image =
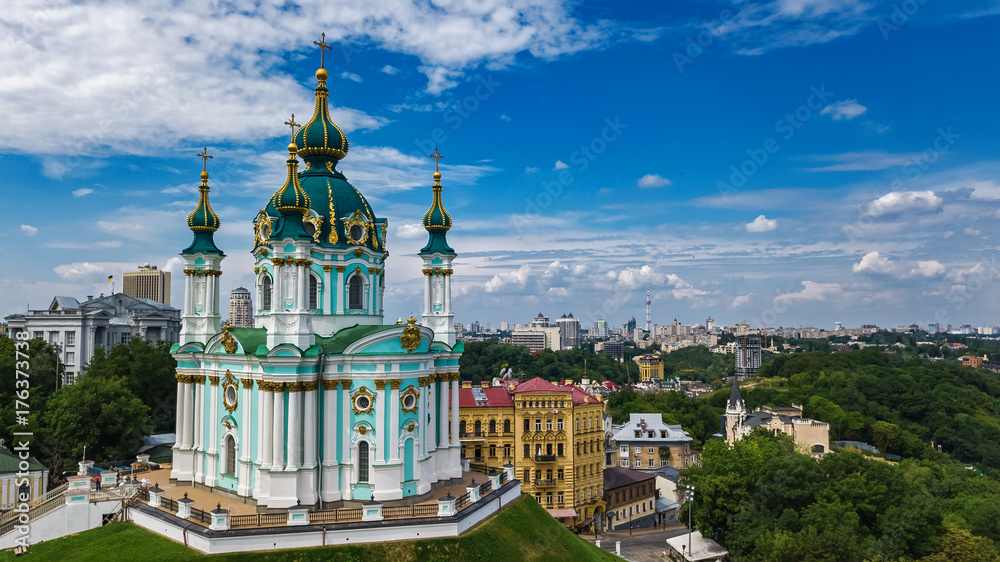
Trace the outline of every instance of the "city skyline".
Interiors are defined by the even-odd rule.
[[[208,146],[212,203],[223,224],[215,240],[224,252],[222,287],[253,287],[251,219],[282,182],[289,115],[308,116],[319,56],[312,42],[326,32],[333,118],[353,141],[342,170],[389,225],[385,318],[419,316],[422,278],[417,252],[427,237],[418,220],[429,204],[433,150],[440,148],[445,203],[455,222],[448,239],[455,249],[454,304],[457,322],[525,323],[540,310],[553,317],[572,312],[587,329],[599,318],[617,326],[630,317],[645,319],[645,284],[650,282],[653,318],[701,323],[709,315],[725,325],[746,321],[777,326],[996,324],[1000,306],[995,228],[1000,216],[996,131],[1000,117],[987,101],[1000,83],[997,61],[987,55],[1000,2],[979,0],[955,6],[848,0],[787,0],[759,3],[705,2],[692,6],[574,5],[536,0],[515,11],[466,5],[357,5],[353,12],[309,2],[236,14],[182,1],[166,10],[156,0],[110,8],[84,2],[65,7],[26,2],[12,7],[0,20],[13,32],[0,48],[11,68],[0,81],[0,115],[8,125],[0,135],[0,202],[15,218],[0,236],[8,268],[0,277],[0,316],[46,307],[53,297],[108,294],[108,280],[147,262],[177,276],[184,268],[178,254],[191,236],[183,220],[197,204],[199,151]],[[183,284],[174,282],[170,302],[183,302]]]

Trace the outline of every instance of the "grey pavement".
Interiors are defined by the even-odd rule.
[[[680,526],[668,526],[665,531],[662,527],[655,529],[641,529],[633,530],[631,536],[628,530],[598,533],[602,549],[613,554],[616,550],[615,545],[616,541],[621,541],[621,557],[631,562],[657,562],[665,560],[661,553],[667,548],[666,539],[687,533],[686,527]],[[580,537],[595,544],[595,538],[593,534],[585,534]]]

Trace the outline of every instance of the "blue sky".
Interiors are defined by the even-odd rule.
[[[179,251],[191,241],[183,219],[195,206],[202,146],[209,146],[213,206],[223,222],[215,240],[225,253],[223,290],[252,284],[252,218],[283,180],[288,115],[309,119],[319,55],[311,43],[324,31],[334,48],[326,57],[334,119],[348,134],[352,150],[339,167],[390,223],[385,316],[420,315],[422,282],[417,252],[427,238],[418,221],[429,205],[433,147],[441,150],[445,204],[455,221],[448,239],[457,252],[454,307],[461,322],[526,322],[539,311],[555,317],[571,312],[587,325],[601,317],[618,326],[631,315],[643,322],[646,279],[651,285],[654,322],[757,321],[771,326],[943,323],[999,324],[997,226],[1000,222],[997,93],[1000,83],[995,34],[1000,2],[811,0],[660,2],[309,2],[267,4],[148,0],[136,2],[19,2],[0,15],[4,71],[0,81],[0,205],[11,218],[0,231],[0,315],[46,306],[56,294],[80,297],[110,291],[106,279],[148,261],[175,273],[173,302],[182,302]]]

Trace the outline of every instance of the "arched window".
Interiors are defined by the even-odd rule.
[[[466,421],[462,420],[461,420],[459,424],[459,432],[460,436],[466,435],[467,431],[467,426]]]
[[[309,275],[309,296],[308,301],[310,310],[315,310],[319,308],[318,301],[318,282],[316,277],[312,275]]]
[[[360,275],[355,275],[350,279],[349,286],[349,309],[354,310],[365,309],[364,302],[364,282]]]
[[[368,482],[369,478],[369,446],[367,441],[361,441],[358,446],[358,482]]]
[[[495,434],[496,432],[496,421],[495,419],[491,419],[489,423],[489,430],[491,434]]]
[[[504,432],[506,433],[510,433],[511,431],[511,422],[509,419],[504,421]]]
[[[261,301],[260,310],[271,310],[272,294],[272,281],[270,275],[265,275],[261,282]]]
[[[235,475],[236,471],[236,445],[234,437],[231,435],[227,435],[225,441],[225,468],[224,473],[226,474]]]
[[[476,420],[475,423],[475,436],[478,437],[482,435],[482,424],[480,420]]]

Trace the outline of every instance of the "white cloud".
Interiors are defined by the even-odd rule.
[[[76,282],[85,283],[97,283],[106,282],[109,275],[114,275],[119,282],[123,271],[135,268],[135,264],[124,262],[77,262],[58,266],[54,268],[54,272],[63,279]]]
[[[964,229],[964,233],[967,235],[972,236],[979,236],[981,235],[981,231],[973,228],[972,227],[968,227]]]
[[[94,190],[89,188],[80,188],[72,192],[73,197],[76,198],[82,197],[90,194],[94,192]]]
[[[97,222],[98,230],[109,234],[132,235],[134,236],[144,229],[143,223],[129,223],[105,221],[102,220]]]
[[[558,170],[567,169],[568,167],[569,166],[560,160],[557,160],[554,166],[554,170]]]
[[[731,309],[732,309],[748,304],[752,296],[752,292],[751,294],[739,295],[733,298],[729,307]]]
[[[888,215],[911,212],[924,213],[935,212],[942,208],[943,200],[932,191],[911,191],[907,192],[891,192],[867,204],[866,211],[869,215],[878,216]]]
[[[777,227],[778,219],[767,219],[765,215],[760,215],[753,221],[745,225],[745,231],[750,232],[757,233],[774,231]]]
[[[941,263],[936,260],[929,260],[927,261],[918,261],[916,267],[911,271],[911,275],[917,275],[925,277],[933,277],[943,275],[945,272],[945,268]]]
[[[896,270],[896,264],[887,257],[883,256],[877,251],[868,252],[858,263],[852,265],[852,271],[856,273],[893,274]]]
[[[822,283],[810,281],[802,281],[803,288],[801,291],[781,294],[774,298],[775,304],[782,304],[786,305],[802,301],[825,301],[829,298],[842,294],[843,290],[840,284],[834,283]]]
[[[671,181],[662,177],[658,174],[646,174],[638,180],[638,186],[641,188],[650,188],[666,186],[671,184]]]
[[[323,0],[301,0],[295,3],[295,17],[290,17],[286,3],[261,1],[236,10],[228,3],[209,3],[192,0],[140,0],[109,5],[95,1],[60,3],[26,0],[4,8],[5,41],[0,42],[0,59],[6,60],[0,91],[1,148],[32,154],[55,154],[73,167],[81,165],[63,155],[151,154],[183,144],[188,139],[211,139],[216,142],[278,137],[274,111],[306,112],[312,107],[313,78],[287,74],[287,62],[300,56],[317,57],[311,41],[323,31],[340,42],[327,55],[328,67],[342,66],[352,42],[416,58],[418,69],[428,77],[427,91],[437,94],[488,63],[493,70],[512,65],[520,55],[548,59],[603,46],[614,25],[603,21],[590,23],[579,20],[571,6],[545,0],[527,0],[514,9],[500,3],[452,2],[439,5],[422,2],[397,3],[388,11],[383,2],[344,0],[333,10]],[[337,122],[343,129],[376,128],[383,121],[356,110],[347,109]],[[55,145],[32,131],[59,129],[61,141]],[[55,84],[78,84],[71,96]],[[247,37],[252,37],[253,48],[247,48]]]
[[[867,171],[885,170],[894,167],[906,166],[921,162],[927,155],[922,153],[890,153],[882,151],[863,151],[838,154],[822,155],[813,157],[814,160],[830,162],[828,165],[806,169],[812,172]]]
[[[539,168],[530,166],[525,168],[525,173],[527,174],[531,174],[535,173],[539,171]]]
[[[823,108],[820,113],[823,115],[830,115],[833,121],[842,120],[850,120],[864,114],[868,108],[858,103],[856,99],[848,99],[836,102]]]
[[[950,281],[957,283],[964,284],[969,277],[976,277],[982,280],[986,279],[987,275],[986,269],[982,263],[977,263],[973,266],[966,269],[954,269],[947,274],[946,278]]]
[[[598,195],[604,196],[607,195],[614,193],[614,189],[606,187],[602,188],[598,191]]]
[[[485,285],[486,292],[496,292],[506,286],[513,285],[523,288],[531,276],[532,269],[527,265],[523,265],[517,269],[512,271],[499,273],[493,276]]]
[[[381,73],[382,72],[389,75],[394,75],[398,73],[398,69],[396,67],[387,64],[381,69]]]
[[[422,224],[418,223],[414,224],[408,224],[400,225],[396,230],[396,237],[403,239],[418,239],[427,235],[427,233]]]
[[[510,122],[511,120],[511,118],[509,116],[505,114],[501,114],[499,118],[503,121]]]
[[[345,71],[340,74],[341,78],[359,83],[362,82],[362,78],[357,74],[352,73]]]
[[[38,228],[34,227],[30,225],[22,224],[20,227],[21,232],[29,236],[33,236],[37,234]]]

